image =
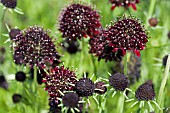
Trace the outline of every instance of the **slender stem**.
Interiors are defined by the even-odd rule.
[[[156,2],[156,0],[151,0],[151,4],[150,5],[148,14],[146,20],[146,28],[148,25],[148,19],[151,18],[151,17],[153,13]]]
[[[0,37],[2,37],[2,30],[3,22],[5,15],[6,9],[3,9],[2,14],[0,25]]]
[[[86,111],[86,107],[87,99],[85,96],[84,101],[85,101],[83,105],[83,113],[87,112]]]
[[[37,68],[38,67],[34,66],[34,97],[35,109],[35,113],[39,113],[37,99],[36,100],[37,93]]]
[[[92,59],[93,67],[94,69],[95,79],[97,79],[97,69],[95,64],[95,60],[93,55],[91,55]]]
[[[162,109],[163,105],[162,107],[163,103],[163,95],[166,83],[169,75],[170,63],[170,55],[168,55],[168,59],[167,60],[165,69],[164,76],[162,80],[162,82],[159,90],[158,99],[158,104]],[[161,109],[161,111],[162,111],[162,110]]]
[[[125,95],[124,97],[123,93],[119,99],[118,108],[118,113],[124,113],[123,109],[124,111],[124,109]],[[124,74],[127,75],[127,55],[128,57],[127,53],[124,57]]]

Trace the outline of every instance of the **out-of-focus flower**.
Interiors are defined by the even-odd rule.
[[[155,27],[157,26],[158,22],[157,18],[150,18],[148,22],[149,22],[150,26]]]
[[[1,2],[5,7],[13,9],[17,6],[17,0],[1,0]]]

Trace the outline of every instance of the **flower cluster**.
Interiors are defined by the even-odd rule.
[[[15,42],[14,51],[14,60],[16,63],[29,64],[32,68],[35,64],[36,65],[40,67],[43,68],[45,67],[47,62],[52,62],[55,60],[59,60],[57,59],[58,53],[56,50],[54,43],[53,43],[51,38],[49,35],[49,31],[45,30],[41,27],[34,26],[30,26],[30,27],[26,29],[22,32],[17,32],[17,34],[13,39],[14,44]]]
[[[116,6],[117,7],[122,6],[126,8],[130,7],[131,6],[134,10],[138,9],[136,7],[137,2],[138,4],[140,0],[109,0],[109,1],[112,5],[111,10],[114,10]]]
[[[57,66],[56,67],[51,69],[49,74],[45,75],[45,78],[44,76],[43,81],[46,85],[45,91],[46,90],[47,90],[49,94],[50,98],[49,100],[55,100],[57,104],[58,103],[58,99],[56,98],[62,97],[61,92],[63,93],[65,91],[69,91],[74,89],[74,86],[77,80],[76,81],[76,76],[74,72],[69,70],[68,68],[64,68],[64,66],[61,67]]]
[[[114,24],[109,25],[106,30],[102,30],[100,35],[96,36],[95,35],[92,39],[91,38],[89,43],[91,47],[90,48],[90,53],[94,53],[95,55],[99,57],[99,61],[102,58],[106,60],[114,60],[121,59],[121,57],[125,55],[127,50],[133,51],[137,56],[140,56],[140,50],[142,50],[145,48],[146,44],[148,41],[148,37],[146,32],[144,29],[144,28],[139,21],[140,20],[130,17],[126,17],[124,16],[123,18],[119,18],[117,22],[114,22]]]
[[[66,37],[72,40],[81,39],[82,37],[86,37],[86,35],[92,36],[94,34],[98,33],[98,29],[101,25],[99,19],[100,17],[97,11],[92,8],[91,6],[79,4],[71,4],[62,11],[60,17],[59,22],[60,26],[59,29],[62,33],[62,36],[65,37]]]

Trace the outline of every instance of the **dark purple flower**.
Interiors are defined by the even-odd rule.
[[[59,92],[69,91],[74,89],[74,86],[77,80],[76,81],[76,76],[74,72],[69,70],[68,68],[64,68],[64,66],[60,67],[58,66],[52,69],[51,70],[48,75],[45,76],[43,80],[43,81],[46,85],[45,91],[46,90],[47,90],[50,97],[50,100],[53,100],[53,98],[56,102],[57,104],[58,100],[58,99],[56,98],[61,97],[61,93]]]
[[[61,13],[59,22],[60,26],[59,30],[62,32],[62,36],[70,39],[71,40],[81,39],[82,37],[86,37],[86,35],[92,36],[93,34],[97,34],[98,32],[98,28],[101,26],[99,18],[101,18],[100,17],[97,11],[95,10],[90,6],[79,4],[72,4],[70,5],[64,9]]]
[[[138,4],[140,0],[109,0],[109,1],[112,5],[111,10],[114,10],[116,6],[117,7],[122,6],[126,8],[130,7],[130,6],[135,10],[137,10],[136,6],[137,2]]]
[[[88,78],[80,78],[82,79],[78,79],[80,80],[76,82],[75,87],[76,92],[79,96],[84,97],[92,96],[94,92],[95,88],[94,82]]]
[[[148,81],[143,84],[139,86],[135,93],[135,97],[140,101],[143,100],[149,101],[147,100],[153,100],[155,97],[154,86],[151,80]]]
[[[69,40],[69,38],[66,38],[62,43],[63,48],[69,53],[71,54],[75,54],[76,53],[80,50],[79,47],[78,41],[73,40]]]
[[[24,82],[26,78],[26,74],[24,72],[20,71],[15,74],[15,78],[17,81]]]
[[[109,82],[111,86],[113,86],[114,89],[119,91],[123,91],[127,88],[128,84],[128,80],[126,76],[122,73],[117,73],[113,74],[111,77],[110,75]]]
[[[53,60],[59,60],[57,59],[58,53],[56,50],[54,43],[53,43],[51,38],[49,35],[49,31],[47,30],[45,30],[41,27],[34,26],[30,26],[30,27],[24,30],[23,32],[16,36],[16,39],[14,43],[17,45],[15,46],[14,47],[14,58],[15,62],[25,64],[25,65],[28,64],[32,67],[35,65],[40,67],[43,68],[46,66],[46,63],[51,62],[55,61]]]
[[[130,17],[131,18],[127,17],[124,16],[123,18],[119,18],[117,22],[114,22],[114,24],[109,25],[107,29],[108,29],[107,33],[105,34],[106,40],[108,44],[109,47],[113,47],[113,52],[117,52],[118,50],[122,50],[123,54],[124,55],[125,55],[127,50],[133,51],[137,56],[140,56],[140,50],[146,49],[145,48],[146,44],[148,41],[148,37],[146,32],[144,28],[139,21],[140,20]]]
[[[7,90],[8,88],[8,84],[6,80],[4,75],[1,73],[0,74],[0,87],[1,87]]]
[[[22,95],[18,94],[14,94],[12,97],[14,103],[19,103],[21,101],[22,97]]]
[[[99,35],[96,35],[92,37],[89,41],[90,49],[90,53],[91,53],[98,57],[98,60],[105,59],[106,61],[110,61],[115,60],[120,61],[124,55],[122,50],[120,49],[116,50],[118,51],[114,51],[113,52],[114,48],[115,47],[109,46],[109,44],[107,40],[108,31],[106,30],[102,30]]]
[[[17,0],[1,0],[1,2],[5,7],[14,9],[17,5]]]
[[[77,107],[78,105],[79,98],[77,94],[73,92],[68,92],[65,94],[64,95],[62,98],[62,102],[64,106],[71,108]]]

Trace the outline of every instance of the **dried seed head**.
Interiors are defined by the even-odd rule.
[[[109,82],[111,86],[113,86],[114,89],[119,91],[123,91],[127,88],[128,84],[128,80],[126,76],[122,73],[117,73],[113,74],[111,77],[110,75]]]
[[[24,72],[20,71],[15,74],[15,78],[17,81],[24,82],[26,78],[26,74]]]
[[[8,84],[3,74],[1,72],[0,74],[0,87],[1,87],[7,90],[8,88]]]
[[[22,97],[20,94],[14,94],[12,97],[14,103],[17,103],[21,101]]]
[[[50,97],[50,100],[56,100],[54,101],[58,102],[58,99],[57,98],[62,96],[60,92],[69,91],[74,89],[74,86],[76,82],[76,77],[75,73],[67,68],[64,68],[64,66],[61,67],[57,66],[55,68],[51,69],[50,73],[48,73],[50,74],[45,76],[43,81],[46,85],[45,91],[46,90],[47,90]]]
[[[104,94],[107,90],[106,86],[102,86],[106,84],[103,82],[98,82],[96,83],[95,84],[95,93],[102,94]]]
[[[109,1],[112,5],[111,10],[114,10],[115,7],[123,6],[123,7],[127,8],[131,6],[134,10],[138,9],[136,8],[136,4],[139,3],[139,0],[109,0]]]
[[[168,33],[168,37],[170,40],[170,30]]]
[[[78,52],[79,50],[79,45],[77,41],[73,40],[69,40],[69,38],[66,38],[62,43],[63,48],[68,52],[71,54],[74,54]]]
[[[80,80],[76,82],[75,87],[76,92],[79,96],[84,97],[92,96],[94,92],[95,86],[93,82],[93,81],[88,78],[80,78],[82,79],[78,79]]]
[[[53,43],[51,38],[49,35],[49,31],[45,31],[42,27],[32,26],[24,30],[22,34],[16,36],[16,39],[14,43],[17,45],[15,46],[14,47],[14,61],[18,63],[28,64],[32,67],[35,65],[41,67],[39,68],[44,68],[48,62],[53,62],[53,60],[59,60],[55,58],[58,54],[55,47],[54,43]]]
[[[157,18],[150,18],[149,21],[150,26],[155,27],[157,26],[158,22]]]
[[[140,101],[143,100],[149,101],[147,100],[153,100],[155,97],[154,86],[151,80],[148,81],[143,84],[139,86],[135,93],[135,97]]]
[[[4,47],[0,47],[0,54],[5,54],[5,50],[6,51]]]
[[[65,94],[62,98],[62,103],[67,107],[72,108],[77,107],[79,99],[78,95],[76,93],[72,92],[69,92]]]
[[[168,55],[165,55],[162,60],[162,65],[165,66],[166,66],[167,61],[168,57]]]
[[[115,25],[112,25],[108,26],[108,30],[107,35],[105,35],[107,42],[110,47],[114,47],[112,51],[115,52],[121,49],[123,53],[123,55],[125,55],[127,50],[133,51],[137,56],[140,56],[140,50],[143,50],[145,48],[146,44],[148,41],[148,37],[146,32],[144,28],[139,21],[139,20],[136,19],[131,17],[127,17],[123,16],[125,17],[118,19],[118,21],[113,24]]]
[[[5,7],[13,9],[17,6],[17,0],[1,0],[1,2]]]
[[[60,25],[59,29],[62,33],[62,36],[70,39],[71,40],[81,39],[82,37],[86,37],[86,35],[92,36],[92,35],[97,33],[97,29],[101,26],[99,18],[101,18],[100,17],[97,11],[91,8],[93,7],[85,5],[79,4],[72,4],[67,7],[61,12],[60,17],[59,23]]]
[[[11,29],[9,33],[10,39],[13,41],[15,41],[17,37],[17,35],[21,35],[22,33],[23,32],[19,29]]]

